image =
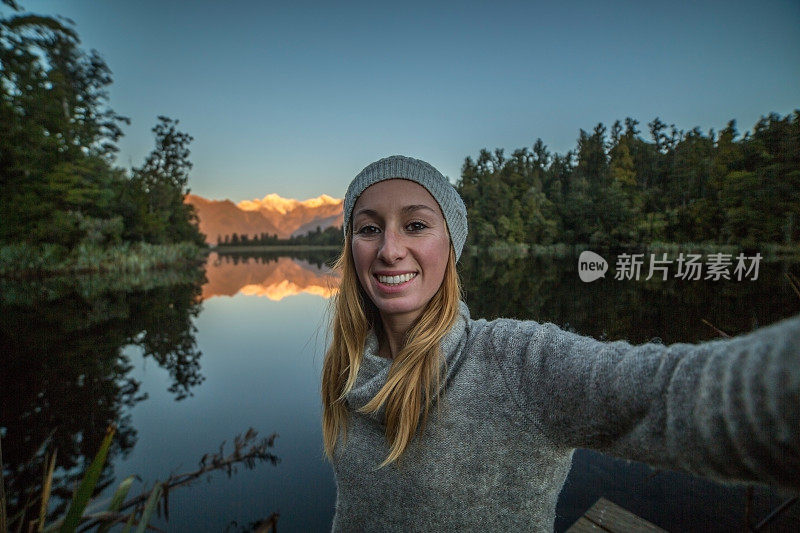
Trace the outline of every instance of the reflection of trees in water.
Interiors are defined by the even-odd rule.
[[[800,262],[761,263],[761,272],[757,281],[727,282],[669,280],[665,281],[644,281],[646,271],[639,281],[615,281],[610,271],[605,279],[586,284],[578,278],[577,258],[526,257],[506,258],[465,254],[461,259],[460,270],[471,314],[475,318],[513,317],[553,323],[597,338],[626,339],[633,343],[642,343],[658,337],[666,344],[678,342],[697,342],[718,336],[702,319],[731,334],[740,334],[800,312],[800,301],[791,289],[784,272],[800,273]],[[573,457],[573,465],[559,498],[555,530],[565,530],[601,496],[623,502],[632,511],[674,531],[699,529],[741,530],[746,496],[744,487],[725,486],[677,472],[662,472],[656,475],[650,467],[579,449]],[[756,487],[752,508],[753,517],[764,517],[786,498],[766,488]],[[612,264],[612,256],[602,253],[605,258]]]
[[[191,388],[201,383],[204,379],[200,372],[199,358],[201,354],[197,348],[195,336],[196,329],[192,320],[199,314],[201,307],[199,297],[202,285],[198,283],[185,285],[173,285],[161,288],[150,298],[131,298],[130,315],[134,320],[134,337],[128,342],[142,348],[145,357],[150,356],[163,368],[167,369],[172,379],[169,389],[179,401],[191,394]]]
[[[200,310],[200,292],[204,276],[202,271],[182,273],[154,273],[149,280],[139,279],[134,290],[124,290],[121,281],[108,278],[55,279],[34,283],[12,283],[5,281],[0,286],[0,420],[5,481],[11,516],[40,494],[45,450],[58,449],[54,494],[65,496],[80,475],[84,462],[90,460],[99,447],[108,425],[115,422],[118,432],[110,454],[126,454],[136,442],[136,431],[124,411],[147,397],[139,393],[140,383],[129,376],[133,364],[122,348],[134,345],[168,371],[172,379],[169,390],[180,400],[191,394],[192,388],[203,381],[193,322]],[[112,475],[107,467],[102,478],[110,483]]]
[[[471,314],[477,318],[513,317],[553,323],[596,338],[627,339],[634,343],[646,342],[657,336],[666,344],[677,342],[696,342],[716,337],[715,332],[702,322],[704,318],[725,332],[733,334],[743,333],[800,312],[800,301],[789,286],[784,272],[800,273],[800,264],[787,262],[761,263],[761,271],[756,281],[693,281],[676,279],[644,281],[647,275],[645,268],[639,280],[616,281],[610,270],[605,278],[587,284],[579,280],[577,269],[577,258],[529,257],[501,258],[466,254],[461,259],[460,270]],[[613,263],[613,255],[607,255],[608,263]]]
[[[330,269],[337,258],[339,252],[335,250],[312,250],[302,251],[298,250],[292,251],[238,251],[232,252],[216,250],[220,261],[229,261],[236,265],[240,263],[248,263],[252,261],[258,264],[268,264],[271,262],[277,262],[280,257],[288,257],[305,261],[315,266],[319,269]]]

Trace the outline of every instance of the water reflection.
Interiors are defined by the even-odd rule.
[[[130,375],[133,364],[122,348],[133,347],[169,372],[169,390],[175,400],[185,399],[204,378],[200,371],[201,353],[196,344],[193,320],[200,311],[200,288],[204,280],[202,269],[179,273],[163,272],[137,278],[84,277],[33,282],[11,282],[4,280],[0,285],[0,427],[6,488],[10,517],[27,507],[40,495],[44,456],[54,449],[58,450],[53,494],[68,496],[87,457],[91,458],[98,448],[108,425],[114,423],[119,427],[110,456],[125,455],[137,441],[137,431],[131,424],[129,410],[147,397],[139,393],[140,383]],[[107,466],[103,474],[103,481],[112,481],[111,469]]]
[[[553,323],[584,335],[611,340],[625,339],[635,344],[657,339],[666,344],[678,342],[698,342],[718,337],[718,333],[704,321],[734,336],[766,325],[800,312],[800,299],[793,291],[786,277],[787,273],[800,274],[800,265],[789,261],[762,262],[760,277],[754,281],[691,281],[678,279],[614,280],[613,276],[591,283],[580,282],[577,270],[577,257],[495,257],[465,254],[461,261],[461,273],[467,301],[473,316],[485,318],[512,317]]]
[[[219,254],[212,251],[207,262],[207,283],[203,288],[203,300],[217,296],[233,296],[240,293],[244,295],[264,297],[274,301],[279,301],[287,297],[304,293],[316,295],[327,299],[335,293],[339,278],[325,262],[330,260],[329,255],[308,254],[290,258],[273,254],[253,254],[233,253]]]
[[[786,274],[800,275],[800,263],[787,261],[763,263],[757,281],[731,281],[639,280],[617,281],[611,276],[593,283],[580,282],[577,270],[577,257],[491,257],[487,255],[465,255],[461,260],[461,274],[472,317],[513,317],[553,323],[581,334],[609,340],[626,339],[635,344],[655,340],[668,344],[679,342],[698,342],[719,337],[709,323],[730,334],[740,334],[800,313],[800,300],[790,286]],[[668,531],[730,531],[743,529],[746,503],[745,488],[719,484],[678,472],[655,472],[643,464],[627,462],[586,450],[578,450],[573,458],[573,465],[559,498],[555,530],[562,531],[571,525],[601,496],[616,502]],[[751,508],[753,519],[761,519],[783,500],[779,494],[764,488],[756,488]],[[788,526],[779,520],[776,531]]]
[[[111,461],[122,476],[135,472],[150,481],[211,450],[230,435],[252,425],[264,433],[277,431],[281,468],[274,473],[242,472],[232,485],[206,484],[176,496],[168,529],[191,530],[281,511],[281,530],[329,530],[335,492],[330,466],[322,459],[318,386],[324,343],[326,301],[339,281],[330,268],[335,251],[287,255],[258,253],[210,254],[206,270],[119,278],[91,277],[35,283],[0,282],[0,419],[7,490],[12,515],[39,493],[44,452],[41,446],[58,447],[57,485],[64,495],[78,476],[86,454],[93,455],[110,421],[121,427]],[[474,318],[512,317],[548,321],[593,337],[643,342],[658,337],[665,343],[699,341],[717,336],[703,319],[734,335],[800,312],[800,301],[790,289],[784,273],[800,274],[800,263],[763,263],[756,282],[624,281],[580,282],[575,258],[508,258],[464,254],[460,267],[466,299]],[[742,524],[743,494],[685,476],[663,473],[653,478],[648,468],[581,451],[559,500],[557,530],[567,527],[600,496],[609,497],[669,530],[686,530],[703,523],[730,529]],[[139,355],[158,364],[159,372],[148,372]],[[768,499],[759,508],[762,516],[775,502]],[[114,473],[109,466],[103,475],[110,482]]]

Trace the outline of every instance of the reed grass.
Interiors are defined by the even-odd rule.
[[[135,477],[130,475],[120,483],[104,511],[95,511],[89,509],[105,505],[93,497],[105,465],[116,429],[112,424],[107,430],[99,449],[75,490],[65,514],[46,524],[55,465],[56,450],[51,451],[46,462],[37,517],[26,521],[26,509],[9,521],[4,494],[4,483],[0,472],[0,521],[3,531],[10,530],[9,526],[15,525],[17,531],[52,533],[73,533],[94,528],[102,533],[119,524],[125,523],[124,531],[130,531],[133,525],[137,525],[136,533],[143,533],[148,529],[158,529],[150,525],[154,512],[161,516],[162,508],[165,520],[169,519],[168,495],[170,490],[189,485],[215,471],[225,471],[229,477],[237,471],[238,465],[252,470],[259,462],[268,462],[275,465],[281,460],[269,451],[273,448],[277,433],[266,438],[258,439],[258,433],[252,428],[234,438],[234,450],[228,456],[224,454],[224,441],[217,452],[204,455],[195,471],[170,475],[165,482],[156,482],[153,487],[132,498],[126,499]],[[278,513],[273,513],[268,518],[260,521],[264,526],[258,531],[276,531]],[[2,449],[0,443],[0,459],[2,459]]]
[[[32,245],[24,243],[17,243],[0,246],[0,276],[11,278],[30,278],[98,272],[108,272],[122,274],[141,273],[157,269],[198,263],[203,260],[206,250],[190,242],[184,242],[172,244],[126,243],[107,247],[83,243],[68,251],[63,247],[53,244]]]

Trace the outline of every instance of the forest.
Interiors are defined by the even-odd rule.
[[[647,124],[649,141],[642,137],[638,121],[630,118],[615,122],[609,131],[601,122],[589,133],[581,129],[576,148],[563,155],[550,153],[540,138],[529,148],[516,149],[509,158],[501,148],[493,152],[483,149],[475,160],[467,156],[456,186],[467,206],[470,225],[469,244],[489,247],[497,242],[546,245],[557,243],[623,247],[648,245],[656,242],[734,244],[748,249],[767,242],[797,248],[800,237],[800,109],[784,117],[772,113],[760,119],[751,130],[740,136],[733,119],[720,132],[681,131],[657,118]]]
[[[115,166],[116,144],[129,120],[110,108],[108,88],[112,82],[111,71],[97,51],[82,51],[78,35],[69,24],[53,17],[22,13],[18,1],[1,0],[13,14],[0,17],[0,203],[0,263],[5,274],[14,269],[59,270],[79,263],[89,257],[104,259],[112,249],[126,256],[160,254],[166,258],[188,257],[205,245],[192,207],[182,201],[187,193],[191,136],[178,130],[178,121],[161,115],[153,129],[156,146],[141,166],[125,169]]]
[[[637,120],[630,118],[615,122],[609,131],[601,122],[589,133],[581,129],[575,149],[563,154],[551,153],[540,138],[529,148],[516,149],[509,158],[503,149],[482,150],[477,158],[466,157],[456,187],[467,205],[469,225],[468,245],[481,249],[503,243],[513,245],[589,245],[597,247],[639,247],[662,243],[692,243],[714,245],[735,245],[748,250],[769,243],[793,249],[800,245],[800,109],[785,117],[773,113],[761,118],[750,131],[740,135],[733,119],[721,131],[681,130],[656,118],[647,124],[649,139],[644,139]],[[218,239],[217,246],[278,245],[341,245],[340,228],[318,229],[305,235],[280,240],[276,235],[226,235]]]
[[[749,249],[766,243],[797,249],[800,239],[800,109],[788,115],[769,114],[758,121],[750,131],[740,134],[733,119],[721,131],[681,130],[656,118],[647,124],[645,136],[633,118],[578,133],[577,146],[565,154],[551,153],[541,139],[506,156],[504,149],[481,150],[477,158],[466,157],[456,186],[467,205],[470,225],[468,244],[479,248],[499,243],[533,245],[557,244],[632,247],[662,243],[735,244]],[[129,121],[109,106],[110,70],[97,51],[85,52],[74,29],[57,18],[23,13],[15,0],[0,0],[13,14],[0,16],[0,249],[0,276],[26,270],[87,269],[110,258],[160,257],[166,262],[185,259],[205,247],[193,207],[183,201],[188,188],[191,136],[178,129],[178,121],[161,115],[153,129],[156,146],[141,165],[126,169],[116,166],[117,143]],[[328,245],[342,242],[338,230],[329,228],[284,240],[268,234],[224,236],[217,245]]]
[[[230,235],[218,236],[217,243],[217,247],[236,246],[341,246],[343,243],[343,234],[341,226],[330,226],[323,230],[318,225],[315,230],[306,233],[302,235],[294,235],[285,239],[279,238],[277,234],[260,233],[252,235],[234,233]]]

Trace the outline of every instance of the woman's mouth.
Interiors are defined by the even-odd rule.
[[[375,276],[380,283],[386,285],[390,287],[395,287],[401,285],[410,281],[417,276],[417,273],[404,273],[406,274],[394,275],[377,275]]]

